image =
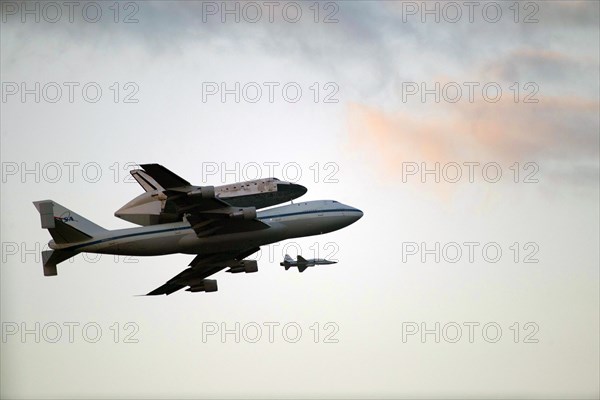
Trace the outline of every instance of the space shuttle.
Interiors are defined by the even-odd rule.
[[[177,185],[181,184],[181,178],[175,175],[171,178],[166,171],[148,171],[148,173],[142,169],[135,169],[130,172],[134,179],[138,182],[145,192],[131,200],[114,213],[115,216],[138,225],[145,226],[181,221],[184,216],[176,211],[176,207],[168,198],[168,192],[164,186],[173,187],[167,183],[171,181],[178,181]],[[204,193],[213,192],[215,197],[223,200],[234,207],[252,207],[259,209],[287,202],[306,194],[307,190],[304,186],[280,180],[276,178],[267,178],[217,186],[208,186],[196,187]],[[149,174],[160,176],[162,185]],[[152,165],[146,165],[145,168],[153,168]],[[188,181],[182,183],[191,186]]]

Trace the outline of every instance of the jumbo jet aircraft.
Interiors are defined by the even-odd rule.
[[[135,203],[118,211],[134,209],[134,214],[143,216],[147,210],[140,212],[138,206],[156,201],[160,206],[159,210],[154,209],[149,213],[156,218],[135,218],[138,223],[144,222],[145,226],[115,230],[106,230],[72,211],[51,200],[33,202],[40,214],[42,228],[47,229],[53,238],[49,243],[50,250],[42,252],[44,275],[49,276],[57,275],[57,264],[82,252],[137,256],[148,256],[180,253],[196,255],[187,269],[146,295],[167,295],[186,287],[189,292],[217,292],[217,281],[206,278],[226,268],[229,273],[249,273],[258,271],[257,261],[244,259],[259,250],[261,246],[287,239],[322,234],[341,229],[355,222],[364,215],[361,210],[330,200],[311,201],[276,207],[257,212],[256,207],[233,205],[225,198],[215,195],[215,188],[210,186],[195,186],[159,164],[147,164],[132,173],[137,180],[140,175],[151,182],[140,204]],[[295,194],[303,194],[306,190],[290,187]],[[240,196],[233,196],[241,204]],[[174,221],[162,223],[165,219]]]

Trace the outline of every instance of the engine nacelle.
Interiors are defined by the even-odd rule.
[[[255,219],[257,216],[256,208],[254,207],[249,207],[245,208],[240,208],[230,214],[230,217],[234,219],[249,220]]]
[[[256,260],[245,260],[243,261],[242,261],[246,273],[251,273],[258,272],[258,264]]]
[[[258,271],[258,264],[256,260],[245,260],[241,261],[239,266],[231,267],[230,268],[227,272],[234,273],[239,273],[243,272],[248,273],[253,273]]]
[[[209,279],[205,279],[198,285],[192,286],[186,290],[190,292],[216,292],[218,289],[217,282],[218,281]]]

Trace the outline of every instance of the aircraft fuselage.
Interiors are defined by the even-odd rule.
[[[85,242],[74,244],[57,244],[52,241],[49,246],[53,249],[62,249],[83,252],[135,256],[149,256],[179,253],[190,254],[210,254],[231,250],[253,248],[291,238],[316,235],[335,231],[351,224],[361,218],[363,214],[360,210],[331,200],[321,200],[281,206],[258,212],[257,218],[268,225],[266,229],[244,232],[198,237],[194,231],[186,221],[109,231]]]

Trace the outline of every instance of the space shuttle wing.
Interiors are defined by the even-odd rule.
[[[198,255],[190,262],[189,267],[172,278],[163,285],[148,293],[147,296],[162,295],[168,295],[187,286],[193,287],[201,284],[204,279],[232,265],[238,264],[242,260],[255,252],[260,251],[258,247],[244,250],[231,252],[202,255]]]
[[[244,208],[234,207],[223,201],[217,198],[211,197],[191,196],[180,192],[168,190],[164,192],[175,206],[176,212],[183,215],[198,237],[204,237],[219,234],[224,234],[254,231],[269,228],[270,226],[256,218],[256,208]]]
[[[188,215],[185,217],[198,237],[204,237],[216,234],[225,234],[247,232],[255,231],[269,228],[269,225],[257,219],[251,219],[247,220],[241,219],[233,219],[229,217],[215,217],[215,214],[207,213],[206,214],[201,213]]]

